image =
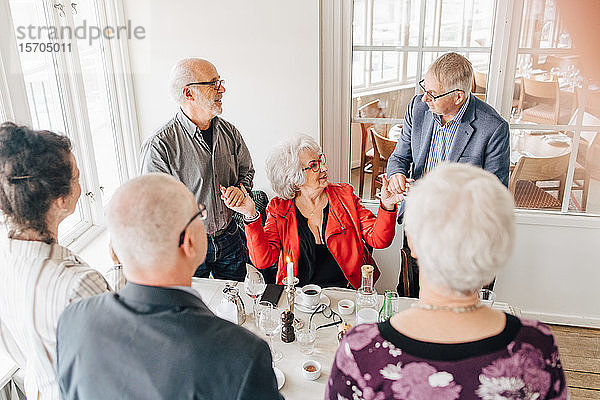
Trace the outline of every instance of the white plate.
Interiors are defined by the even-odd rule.
[[[329,297],[322,293],[321,293],[320,297],[320,301],[317,305],[313,306],[308,306],[304,304],[299,302],[299,298],[297,296],[295,299],[295,306],[298,311],[305,313],[312,313],[320,304],[324,304],[328,307],[330,305],[330,301]]]
[[[284,386],[285,382],[285,376],[283,372],[279,369],[277,367],[273,367],[274,372],[276,377],[278,389],[279,391]]]

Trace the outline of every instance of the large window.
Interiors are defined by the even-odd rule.
[[[472,63],[475,73],[472,87],[474,95],[495,107],[511,125],[511,181],[509,186],[519,208],[551,210],[567,213],[600,213],[600,140],[595,140],[600,126],[600,112],[595,105],[600,97],[600,85],[588,81],[580,74],[579,58],[556,10],[554,0],[519,0],[509,1],[473,0],[355,0],[353,4],[352,80],[351,181],[364,198],[376,198],[378,187],[371,178],[384,171],[386,154],[392,149],[401,129],[407,104],[414,95],[420,93],[417,83],[435,58],[449,50],[464,54]],[[381,156],[382,162],[374,160],[375,148]],[[378,140],[377,147],[370,142],[373,136]],[[371,135],[371,128],[378,136]]]
[[[72,141],[74,151],[81,173],[82,195],[75,213],[61,224],[58,240],[67,245],[91,227],[102,223],[104,207],[117,186],[135,172],[135,156],[139,141],[135,120],[123,88],[127,88],[126,60],[123,56],[126,46],[119,40],[96,37],[95,29],[119,26],[120,14],[116,2],[86,0],[75,3],[43,2],[36,0],[0,0],[8,11],[0,16],[0,22],[12,27],[9,37],[2,37],[8,47],[3,49],[2,59],[10,61],[3,73],[21,81],[22,91],[16,86],[3,95],[14,110],[29,110],[22,116],[6,114],[3,118],[16,120],[38,129],[47,129],[68,135]]]

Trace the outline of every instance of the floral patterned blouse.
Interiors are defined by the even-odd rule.
[[[459,399],[567,399],[567,388],[557,346],[550,329],[539,322],[521,319],[507,314],[505,329],[497,335],[477,341],[457,344],[442,344],[425,342],[412,339],[396,331],[388,321],[382,323],[358,325],[345,336],[338,349],[324,398],[334,400],[372,400],[395,399],[418,400],[438,399],[442,400]]]

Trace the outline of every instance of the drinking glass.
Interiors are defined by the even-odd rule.
[[[255,270],[251,270],[247,272],[244,282],[244,289],[246,294],[253,299],[253,316],[256,323],[257,319],[257,305],[258,299],[264,292],[266,288],[266,284],[264,278],[261,273]]]
[[[258,322],[259,327],[264,334],[269,338],[269,344],[271,349],[273,362],[279,361],[282,357],[282,353],[275,349],[273,343],[272,338],[277,332],[280,325],[280,320],[281,316],[279,310],[271,305],[269,306],[264,306],[261,310],[258,316]]]
[[[309,355],[313,353],[314,351],[316,336],[316,332],[314,324],[308,323],[296,331],[296,338],[300,346],[300,351],[305,354]]]

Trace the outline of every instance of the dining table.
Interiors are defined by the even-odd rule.
[[[298,342],[282,343],[279,333],[274,337],[273,344],[283,355],[280,361],[274,362],[274,367],[280,370],[283,374],[285,379],[279,392],[288,400],[323,399],[338,345],[338,324],[321,328],[317,328],[314,352],[310,355],[302,353]],[[244,284],[240,283],[210,278],[193,278],[191,287],[197,291],[208,308],[215,313],[223,298],[223,290],[226,285],[237,285],[239,289],[239,294],[244,305],[247,316],[246,320],[241,326],[262,338],[266,339],[257,326],[252,314],[253,300],[244,293]],[[328,308],[338,313],[338,301],[345,299],[356,300],[356,290],[343,288],[322,288],[321,303],[329,304]],[[311,381],[303,377],[302,364],[309,360],[318,361],[321,365],[321,374],[319,378]],[[317,326],[330,324],[333,320],[322,313],[316,313],[313,318],[313,323]],[[398,297],[398,311],[402,311],[410,307],[417,300],[413,298]],[[302,312],[299,308],[295,306],[294,314],[295,318],[305,324],[310,320],[311,313]],[[504,303],[495,302],[493,307],[516,315],[520,314],[519,310]],[[289,308],[285,290],[278,301],[277,308],[283,312]],[[354,313],[347,315],[340,315],[341,319],[352,326],[356,326],[356,317]],[[383,304],[383,296],[381,293],[378,297],[378,308]],[[296,295],[301,290],[297,288]],[[325,314],[330,315],[329,310]]]
[[[510,145],[511,151],[510,158],[511,166],[515,165],[521,157],[542,158],[551,158],[558,157],[571,152],[572,146],[572,142],[571,138],[563,133],[555,131],[547,131],[531,129],[511,129]]]

